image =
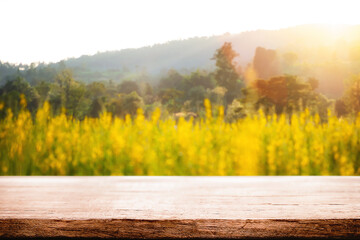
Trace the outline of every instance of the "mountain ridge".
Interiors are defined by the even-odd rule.
[[[214,63],[211,59],[216,49],[222,46],[223,42],[231,42],[235,51],[240,55],[238,62],[243,66],[252,61],[256,47],[261,47],[278,50],[287,49],[298,49],[297,45],[303,45],[307,47],[315,46],[325,44],[321,40],[329,35],[324,28],[325,25],[302,25],[276,30],[259,30],[242,32],[237,34],[228,34],[209,36],[197,37],[181,40],[173,40],[165,43],[146,46],[139,48],[132,48],[102,52],[92,55],[83,55],[77,58],[71,58],[64,60],[67,66],[74,68],[86,67],[95,70],[103,70],[127,68],[131,71],[145,68],[148,73],[153,74],[172,68],[179,70],[184,68],[192,70],[200,68],[210,69],[214,67]],[[345,31],[351,28],[360,28],[360,26],[345,25]],[[312,33],[310,37],[309,31]]]

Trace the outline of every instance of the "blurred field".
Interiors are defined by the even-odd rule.
[[[128,116],[124,119],[112,118],[110,114],[103,114],[99,119],[86,119],[82,121],[71,119],[62,114],[53,118],[50,114],[50,107],[47,103],[38,111],[34,120],[25,109],[15,118],[9,110],[6,118],[0,122],[0,175],[360,175],[360,114],[355,120],[339,119],[329,112],[327,121],[322,123],[317,115],[311,116],[307,110],[291,116],[265,116],[260,112],[256,115],[247,117],[234,123],[223,122],[223,111],[221,107],[217,110],[218,116],[212,116],[210,102],[206,100],[206,119],[188,120],[181,119],[177,121],[170,119],[162,120],[158,109],[153,112],[151,119],[145,119],[140,109],[134,120]]]

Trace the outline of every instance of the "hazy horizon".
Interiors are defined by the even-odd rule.
[[[16,0],[14,1],[4,0],[0,20],[5,23],[2,29],[3,36],[0,46],[0,61],[5,62],[28,64],[32,62],[57,62],[61,60],[86,55],[92,55],[98,52],[111,51],[132,48],[136,48],[196,37],[206,37],[228,33],[235,34],[247,31],[266,30],[273,30],[308,24],[335,24],[356,25],[360,23],[356,16],[356,1],[293,1],[289,2],[280,0],[270,2],[258,0],[249,2],[239,1],[160,1],[112,1],[45,1],[41,0],[31,1]]]
[[[0,62],[6,62],[17,65],[19,64],[28,65],[32,63],[46,63],[44,64],[56,63],[65,60],[65,61],[69,59],[78,58],[82,56],[92,56],[101,53],[109,52],[118,51],[129,49],[139,49],[143,48],[150,47],[160,44],[164,44],[176,41],[180,41],[192,39],[197,38],[207,38],[219,36],[224,36],[228,34],[235,35],[249,32],[266,31],[274,31],[295,28],[305,26],[319,26],[333,28],[335,32],[342,28],[347,27],[355,26],[360,24],[334,24],[316,23],[308,24],[303,24],[285,27],[274,29],[262,29],[262,28],[251,30],[246,30],[239,32],[226,32],[217,34],[197,36],[190,36],[186,38],[170,39],[162,42],[158,42],[150,43],[146,45],[135,46],[131,47],[127,47],[116,49],[105,49],[101,51],[100,50],[93,52],[81,53],[77,55],[70,56],[64,57],[60,59],[54,60],[42,60],[26,62],[22,61],[14,62],[1,60],[0,58]]]

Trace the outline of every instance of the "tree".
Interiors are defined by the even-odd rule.
[[[28,83],[29,82],[33,87],[37,82],[37,70],[34,63],[31,63],[29,69],[26,71],[25,76],[25,77]]]
[[[238,119],[246,117],[245,109],[244,107],[238,100],[234,99],[231,105],[229,105],[226,115],[226,121],[231,122],[233,122],[237,120]]]
[[[191,100],[192,104],[191,105],[193,106],[192,109],[193,110],[199,111],[199,108],[203,106],[204,99],[206,98],[206,91],[203,86],[197,86],[190,89],[187,95],[188,95],[188,99]]]
[[[35,112],[39,105],[40,97],[35,88],[31,87],[29,83],[25,81],[23,77],[18,76],[13,79],[8,81],[0,90],[0,101],[5,103],[4,109],[11,108],[16,114],[20,110],[21,106],[19,106],[21,93],[24,95],[27,103],[27,107],[30,112]]]
[[[348,111],[345,103],[342,99],[338,99],[337,101],[336,99],[335,106],[335,112],[337,116],[337,117],[341,117],[347,115],[348,113]]]
[[[49,91],[50,91],[50,84],[48,82],[42,81],[37,85],[36,84],[35,88],[39,94],[42,102],[43,102],[47,99]]]
[[[219,105],[224,105],[224,97],[227,91],[227,89],[223,87],[218,86],[216,87],[210,91],[210,98],[211,102],[212,102]]]
[[[187,91],[192,88],[195,87],[202,87],[205,89],[211,89],[215,87],[215,83],[212,77],[212,74],[210,74],[204,71],[200,71],[198,70],[196,71],[191,73],[189,76],[185,77],[185,89],[183,90]]]
[[[81,104],[85,95],[85,85],[75,81],[73,77],[72,72],[68,69],[64,69],[56,75],[55,80],[55,84],[53,84],[49,93],[49,101],[53,108],[54,114],[59,113],[61,108],[65,108],[67,115],[70,115],[74,117],[79,117],[85,114],[87,111],[84,106],[86,104]],[[83,106],[81,109],[78,107]]]
[[[69,96],[69,98],[66,105],[67,114],[73,116],[73,117],[82,118],[82,116],[86,114],[88,107],[83,108],[84,106],[81,104],[84,99],[83,100],[85,93],[85,86],[82,84],[76,82],[70,89]]]
[[[127,114],[134,115],[136,114],[138,108],[143,108],[143,100],[135,91],[129,94],[122,94],[115,99],[114,99],[108,104],[107,109],[110,112],[115,116],[123,117]]]
[[[258,77],[262,79],[267,79],[276,76],[280,74],[280,65],[279,60],[277,54],[275,50],[267,49],[266,49],[262,47],[257,47],[255,53],[253,60],[253,64],[254,70],[255,70]]]
[[[181,97],[183,96],[184,92],[173,89],[162,89],[158,94],[158,96],[160,100],[163,105],[166,105],[167,110],[172,113],[181,111],[182,101]]]
[[[92,102],[90,106],[89,112],[88,115],[93,118],[98,118],[100,115],[104,110],[104,105],[101,99],[99,98],[95,98]]]
[[[314,91],[314,86],[311,81],[305,82],[297,78],[296,76],[287,75],[283,76],[274,77],[268,80],[264,80],[260,79],[255,82],[254,86],[257,91],[259,98],[256,104],[259,107],[264,107],[267,112],[270,108],[274,107],[277,114],[283,113],[285,109],[289,113],[300,110],[307,107],[315,108],[319,111],[321,111],[328,106],[328,102],[326,98],[315,92]]]
[[[143,101],[141,97],[135,91],[128,94],[123,97],[123,109],[125,114],[135,115],[137,111],[138,108],[143,108]]]
[[[70,89],[72,85],[73,85],[75,81],[73,78],[72,72],[68,69],[65,69],[58,73],[55,78],[55,82],[60,88],[61,92],[62,104],[66,107],[68,104],[70,97]]]
[[[170,89],[183,90],[183,85],[184,77],[177,71],[173,69],[170,69],[165,77],[161,78],[158,87],[160,89]]]
[[[360,75],[358,75],[352,77],[349,82],[350,82],[348,87],[343,98],[345,103],[347,106],[349,112],[357,113],[360,112]]]
[[[154,92],[152,87],[147,81],[144,85],[144,88],[143,93],[144,91],[143,97],[144,103],[148,105],[151,104],[153,104],[155,102],[156,98],[154,95]]]
[[[96,99],[102,97],[106,94],[106,89],[104,84],[100,82],[92,82],[86,86],[86,93],[87,97]]]
[[[141,94],[140,89],[137,83],[133,81],[127,80],[119,84],[118,89],[120,93],[130,94],[131,93],[135,91],[139,96]]]
[[[173,100],[178,100],[184,93],[175,89],[161,89],[159,93],[158,94],[159,99],[160,99],[162,104],[166,104],[168,101]]]
[[[232,44],[226,41],[221,48],[217,49],[212,59],[216,60],[216,64],[215,79],[217,81],[217,85],[224,87],[228,90],[225,97],[228,103],[232,102],[236,95],[240,93],[238,83],[240,79],[239,75],[237,72],[234,60],[238,55],[232,48]]]

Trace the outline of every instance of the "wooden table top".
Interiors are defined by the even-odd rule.
[[[286,237],[317,238],[332,237],[360,239],[360,177],[302,177],[297,177],[0,177],[0,237],[88,237],[111,238],[261,238]]]

